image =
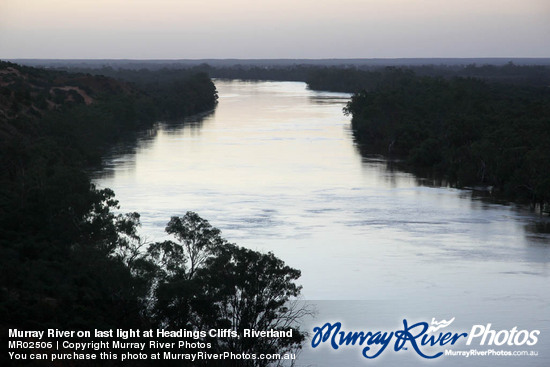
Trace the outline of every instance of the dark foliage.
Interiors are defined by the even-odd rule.
[[[307,313],[308,309],[289,301],[299,296],[301,288],[294,283],[300,276],[300,271],[289,267],[271,253],[265,254],[239,247],[224,240],[219,231],[195,213],[189,211],[184,217],[172,217],[166,228],[166,232],[172,234],[179,242],[167,241],[150,245],[145,259],[158,266],[151,277],[156,285],[153,291],[153,305],[149,310],[157,328],[200,330],[233,330],[242,336],[245,329],[264,330],[292,331],[292,338],[238,338],[226,336],[212,338],[207,336],[199,340],[211,344],[210,352],[229,352],[237,354],[248,353],[263,354],[293,352],[300,348],[305,336],[298,328],[298,320]],[[267,366],[271,360],[242,360],[234,361],[224,360],[222,366]],[[204,365],[198,360],[192,365]],[[205,365],[215,365],[208,361]]]
[[[397,87],[399,80],[405,75],[416,75],[420,77],[430,77],[447,80],[455,78],[474,78],[483,80],[488,83],[509,84],[527,86],[545,87],[550,85],[550,66],[520,66],[510,63],[504,66],[484,65],[455,65],[451,66],[437,65],[413,66],[400,68],[392,67],[382,67],[365,70],[353,67],[347,68],[330,67],[322,68],[312,68],[305,79],[311,89],[355,93],[363,90],[370,91],[392,87]]]
[[[457,77],[482,79],[488,82],[537,86],[550,86],[550,65],[517,65],[510,62],[498,65],[484,64],[471,64],[472,60],[447,60],[425,59],[421,65],[417,60],[408,60],[412,63],[406,67],[406,60],[396,63],[402,66],[391,65],[392,59],[385,62],[381,60],[371,63],[354,60],[295,60],[287,62],[268,61],[266,60],[244,61],[240,64],[232,61],[198,64],[191,62],[169,62],[165,61],[149,62],[130,61],[106,62],[109,66],[103,66],[101,60],[94,63],[72,63],[50,62],[50,65],[68,70],[114,77],[141,84],[159,77],[162,81],[164,77],[176,78],[189,73],[203,72],[214,78],[227,79],[290,81],[305,81],[311,89],[354,93],[364,89],[370,90],[383,81],[384,75],[397,69],[412,71],[417,75],[451,79]],[[500,60],[488,60],[494,62]]]
[[[525,198],[537,204],[550,203],[550,151],[548,147],[550,136],[550,91],[546,88],[516,85],[494,84],[471,78],[457,78],[449,80],[440,78],[420,77],[412,73],[396,70],[389,82],[380,83],[373,90],[357,92],[344,110],[353,116],[352,125],[358,141],[370,150],[405,158],[411,165],[419,167],[430,167],[460,186],[484,185],[493,187],[493,192],[511,198]]]

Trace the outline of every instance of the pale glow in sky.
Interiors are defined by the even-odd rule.
[[[223,0],[0,0],[0,58],[131,58],[135,59],[234,58],[336,58],[419,57],[550,57],[550,0]]]

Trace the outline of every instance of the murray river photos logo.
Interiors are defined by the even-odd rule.
[[[469,332],[455,332],[446,330],[455,319],[437,321],[433,318],[431,324],[424,322],[410,323],[404,318],[403,323],[403,328],[393,331],[344,331],[341,322],[325,323],[322,327],[313,327],[313,335],[311,343],[312,348],[316,348],[324,343],[336,350],[345,347],[360,347],[362,356],[368,359],[373,359],[379,356],[387,349],[397,352],[401,350],[412,350],[422,357],[428,359],[434,359],[448,353],[442,349],[464,342],[466,346],[472,347],[483,346],[533,346],[538,342],[539,330],[518,330],[517,326],[510,329],[496,330],[492,329],[492,324],[478,325],[473,325]]]

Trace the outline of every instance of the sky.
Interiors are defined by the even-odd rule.
[[[130,59],[275,58],[397,58],[420,57],[550,57],[550,0],[70,0],[0,0],[0,59],[29,58]]]

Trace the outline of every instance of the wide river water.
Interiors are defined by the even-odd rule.
[[[164,228],[171,216],[194,211],[221,230],[225,238],[239,245],[265,252],[270,251],[290,265],[302,271],[303,298],[316,305],[317,315],[303,322],[302,328],[311,333],[313,327],[340,320],[347,331],[394,331],[403,328],[403,318],[410,323],[456,319],[445,331],[470,333],[473,325],[490,325],[491,330],[539,330],[538,341],[534,346],[480,345],[480,337],[467,346],[463,338],[453,346],[421,347],[428,354],[451,349],[457,350],[537,351],[539,356],[479,356],[473,357],[445,356],[429,361],[420,357],[413,349],[394,351],[394,340],[378,358],[367,361],[361,354],[363,346],[345,346],[335,350],[324,344],[313,350],[309,339],[297,360],[296,366],[357,366],[372,365],[395,366],[427,365],[450,366],[550,366],[550,240],[545,219],[521,207],[495,204],[475,197],[471,191],[431,186],[409,173],[388,169],[384,159],[362,157],[353,141],[349,120],[341,111],[350,95],[307,90],[304,83],[218,81],[219,105],[210,115],[183,123],[159,123],[156,128],[141,135],[136,146],[118,147],[106,160],[106,168],[96,176],[95,182],[100,186],[114,189],[123,211],[139,211],[143,222],[142,234],[151,240],[165,239]]]

